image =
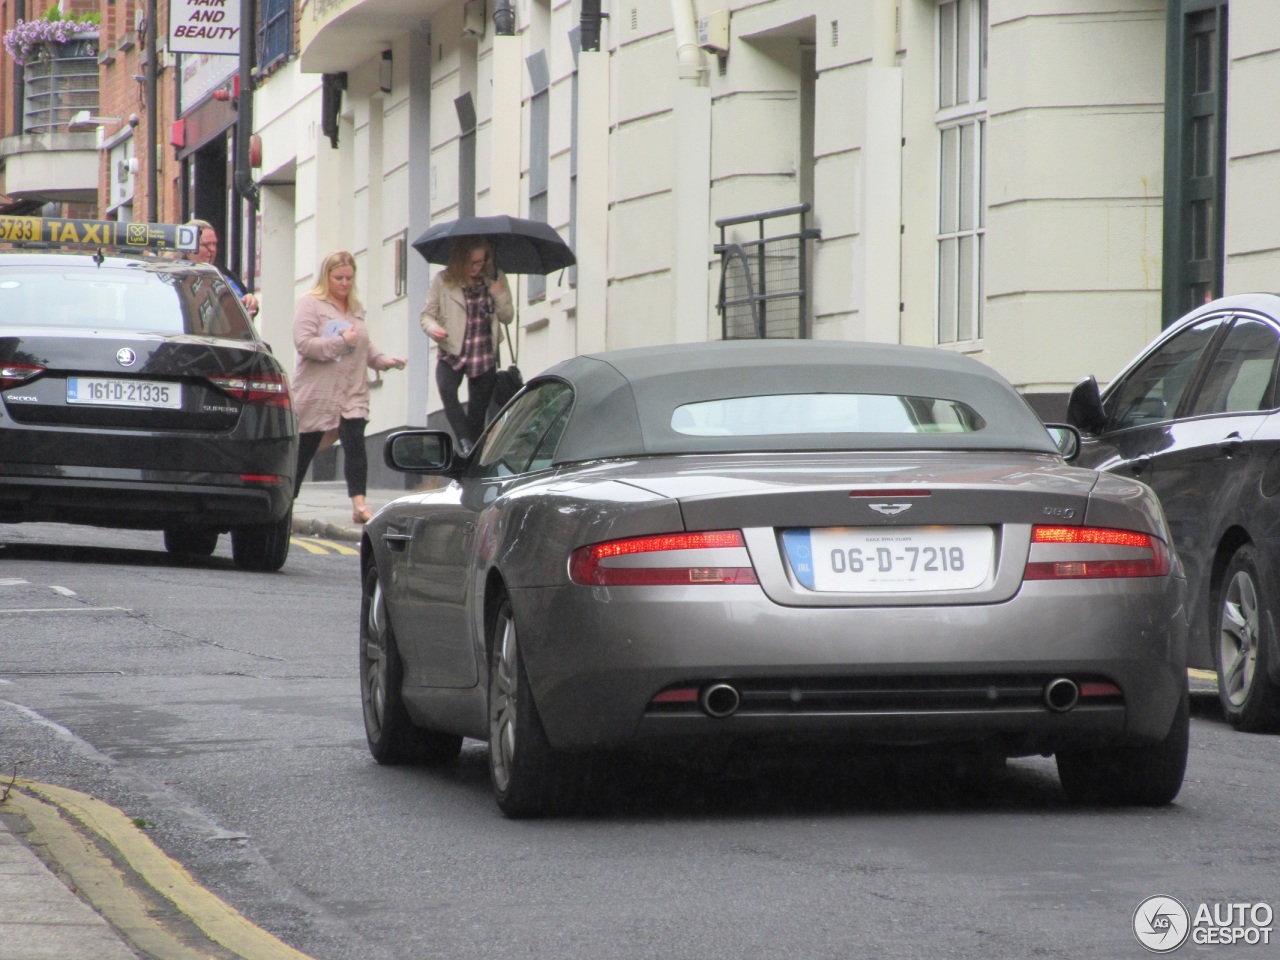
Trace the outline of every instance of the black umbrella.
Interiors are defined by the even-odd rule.
[[[576,263],[574,254],[555,229],[543,222],[503,215],[478,217],[466,217],[433,225],[413,242],[413,246],[429,263],[446,264],[458,239],[482,236],[491,242],[495,250],[496,266],[506,273],[545,275]]]

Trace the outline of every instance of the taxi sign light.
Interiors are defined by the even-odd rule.
[[[86,246],[129,250],[194,252],[198,245],[199,231],[193,224],[157,224],[142,222],[124,222],[14,216],[0,216],[0,242],[38,243],[59,246]]]

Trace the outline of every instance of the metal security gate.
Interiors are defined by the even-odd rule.
[[[821,233],[805,224],[811,206],[807,203],[775,210],[716,220],[722,240],[714,249],[722,257],[719,308],[722,320],[723,339],[799,339],[809,336],[808,295],[808,244]],[[796,217],[796,230],[767,236],[767,229],[779,229],[784,225],[768,222],[788,217]],[[751,223],[758,224],[753,235],[729,240],[730,228]]]

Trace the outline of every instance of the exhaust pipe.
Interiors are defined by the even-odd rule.
[[[1064,713],[1075,707],[1079,700],[1080,694],[1078,685],[1069,678],[1061,677],[1052,680],[1046,685],[1043,698],[1046,706],[1051,712]]]
[[[703,689],[699,697],[699,704],[704,713],[710,717],[719,719],[731,716],[738,710],[740,703],[740,695],[736,688],[726,683],[714,683]]]

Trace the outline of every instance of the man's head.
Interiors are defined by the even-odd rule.
[[[199,229],[199,239],[197,249],[188,256],[193,262],[210,264],[215,262],[218,251],[218,237],[215,228],[207,221],[195,219],[189,222]]]

